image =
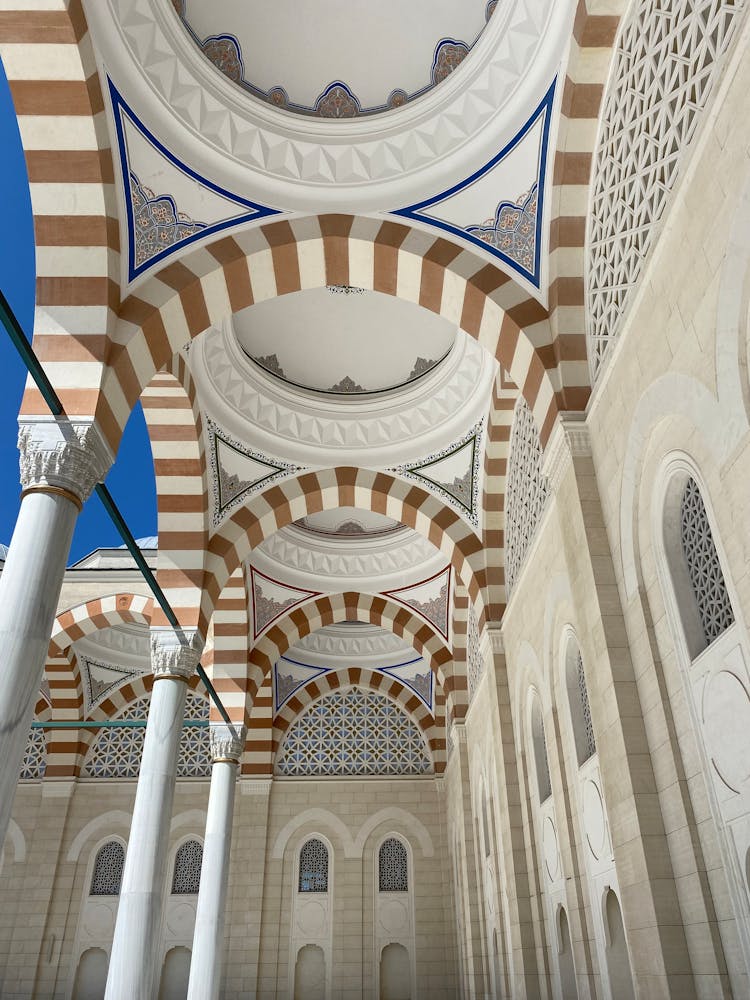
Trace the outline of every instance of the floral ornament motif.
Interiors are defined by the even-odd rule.
[[[278,359],[277,355],[274,353],[266,356],[253,357],[252,359],[266,371],[281,378],[286,378],[285,373]]]
[[[340,81],[333,81],[318,98],[315,104],[315,111],[320,117],[337,119],[352,118],[356,117],[360,111],[360,102],[347,86],[346,84]]]
[[[276,684],[277,700],[278,706],[282,706],[293,692],[301,683],[290,674],[280,674],[277,666],[276,675]]]
[[[402,597],[401,600],[434,624],[444,635],[446,631],[448,618],[448,594],[449,580],[440,589],[439,594],[427,601],[422,602],[414,598]]]
[[[239,41],[232,35],[226,34],[208,37],[203,41],[201,46],[203,53],[220,72],[235,83],[241,84],[244,74],[244,69]]]
[[[363,287],[341,284],[335,285],[327,285],[326,288],[330,293],[335,294],[351,295],[352,294],[362,294],[365,290]]]
[[[133,227],[135,250],[135,265],[140,266],[186,238],[201,232],[207,228],[205,223],[197,222],[178,210],[174,200],[170,195],[157,195],[148,188],[141,184],[136,174],[130,170],[130,185],[134,223]]]
[[[287,109],[289,106],[289,98],[287,93],[283,87],[277,86],[268,91],[267,98],[268,102],[274,106],[281,109]]]
[[[438,364],[438,360],[426,359],[418,356],[412,369],[408,377],[408,382],[428,372]]]
[[[422,674],[416,674],[410,683],[413,688],[424,702],[431,707],[432,688],[430,672]]]
[[[488,23],[491,17],[498,5],[498,0],[489,0],[485,12],[485,19]]]
[[[431,75],[432,84],[436,85],[443,81],[456,69],[469,53],[469,47],[464,41],[446,38],[438,42],[433,60]]]
[[[520,196],[515,203],[504,201],[499,203],[494,219],[489,219],[483,225],[467,227],[467,232],[498,250],[528,271],[533,273],[536,251],[537,213],[538,200],[537,195],[537,184],[535,183],[528,192]]]
[[[293,597],[283,601],[277,601],[272,598],[264,596],[263,592],[259,584],[256,581],[255,588],[255,612],[256,630],[258,634],[272,621],[289,608],[299,602],[299,598]]]
[[[403,107],[408,102],[409,97],[403,89],[399,88],[392,91],[388,98],[387,105],[388,109],[393,109]]]
[[[348,394],[366,392],[367,390],[357,383],[349,376],[346,376],[331,387],[328,391],[337,393]]]

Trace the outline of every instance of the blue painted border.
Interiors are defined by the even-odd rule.
[[[305,686],[312,680],[321,675],[330,672],[332,668],[318,667],[289,659],[282,655],[274,664],[273,673],[274,716],[281,708],[300,688]],[[281,662],[287,662],[314,672],[312,676],[299,682],[280,703],[278,700],[278,683],[277,678],[278,664]]]
[[[107,78],[115,125],[127,216],[128,236],[128,281],[130,282],[178,250],[205,237],[249,221],[283,214],[279,211],[240,197],[222,188],[198,174],[169,151],[138,118],[116,88],[111,79]],[[213,224],[167,248],[138,267],[134,267],[135,254],[134,239],[134,218],[129,182],[130,170],[122,116],[124,112],[131,122],[156,149],[164,157],[183,173],[208,189],[240,206],[252,210],[245,214]]]
[[[404,686],[410,689],[429,710],[434,716],[434,708],[433,704],[434,696],[434,677],[433,672],[429,664],[424,661],[423,657],[416,657],[415,659],[388,667],[383,667],[377,668],[378,672],[383,673],[397,680]],[[430,700],[429,705],[419,692],[408,679],[391,672],[420,661],[425,662],[430,679]]]
[[[544,97],[522,128],[504,148],[482,167],[469,177],[437,195],[406,208],[395,210],[392,214],[434,226],[471,243],[483,251],[499,258],[509,267],[531,282],[535,288],[540,289],[542,256],[540,249],[546,190],[545,179],[547,167],[549,133],[551,127],[557,77],[555,77]],[[544,118],[537,177],[538,196],[535,244],[535,267],[533,273],[524,268],[509,256],[466,231],[450,223],[423,215],[420,210],[444,201],[473,184],[490,171],[516,147],[534,126],[542,114]]]

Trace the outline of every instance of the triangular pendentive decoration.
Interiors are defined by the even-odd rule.
[[[406,663],[387,667],[378,668],[378,672],[385,674],[394,678],[414,692],[430,711],[434,713],[433,700],[433,677],[432,670],[422,657],[418,657]]]
[[[443,449],[416,462],[406,463],[391,470],[428,488],[460,513],[474,528],[478,530],[481,509],[480,494],[482,459],[483,421],[480,421],[460,439]]]
[[[538,290],[541,286],[543,253],[543,222],[549,139],[556,84],[555,80],[532,115],[510,142],[478,171],[439,194],[393,213],[439,228],[463,239],[495,257]]]
[[[390,597],[410,608],[436,628],[436,630],[449,642],[451,583],[451,566],[447,567],[433,576],[416,584],[390,591],[384,592],[384,596]]]
[[[214,505],[213,524],[216,528],[226,515],[250,496],[285,477],[303,471],[302,467],[272,459],[249,448],[218,427],[211,419],[207,417],[207,429],[209,440],[209,457],[211,468]]]
[[[282,657],[274,666],[273,683],[274,691],[274,713],[278,712],[283,705],[290,699],[295,692],[320,675],[330,672],[329,668],[312,666],[295,662]]]
[[[311,598],[320,596],[319,592],[315,592],[289,586],[266,576],[251,566],[250,570],[252,605],[253,635],[255,639],[285,612]]]
[[[233,226],[279,214],[277,210],[256,203],[225,190],[199,174],[169,151],[139,119],[108,77],[126,213],[128,256],[128,281],[131,282],[146,270],[187,245]]]
[[[141,675],[141,671],[131,668],[127,668],[98,661],[79,653],[77,657],[80,667],[80,671],[83,684],[85,713],[89,714],[93,708],[97,707],[112,691],[128,681]]]

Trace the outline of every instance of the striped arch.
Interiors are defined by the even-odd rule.
[[[104,379],[97,410],[100,426],[111,445],[116,446],[128,416],[146,381],[190,340],[233,313],[262,300],[292,292],[332,284],[350,284],[394,295],[418,304],[460,326],[496,357],[523,393],[535,415],[544,442],[549,436],[558,408],[559,377],[552,363],[548,371],[542,359],[551,345],[548,313],[503,272],[450,242],[394,222],[339,215],[325,215],[256,227],[211,243],[162,268],[122,303],[117,338],[119,348]]]
[[[506,600],[504,566],[504,535],[506,474],[510,431],[518,390],[500,367],[493,387],[489,416],[484,461],[484,502],[483,544],[486,578],[486,617],[488,621],[499,621],[504,611]]]
[[[180,604],[199,608],[203,575],[204,551],[208,541],[208,504],[206,464],[202,417],[196,394],[195,385],[184,355],[178,353],[169,361],[168,370],[156,373],[142,394],[141,399],[152,451],[156,484],[159,548],[157,579],[165,587],[164,577],[184,595]],[[190,537],[196,547],[186,547],[173,544],[174,538]],[[167,624],[158,605],[155,609],[154,624]],[[196,626],[196,621],[188,616],[180,619],[184,626]]]
[[[254,702],[254,696],[262,687],[264,680],[270,677],[274,664],[288,649],[305,636],[325,626],[345,621],[359,621],[381,626],[401,637],[429,664],[446,699],[448,714],[452,714],[454,701],[462,699],[465,688],[465,678],[456,677],[452,667],[452,655],[443,638],[421,618],[407,608],[385,597],[353,592],[319,597],[288,611],[261,637],[250,653],[247,679],[249,700]]]
[[[204,655],[203,664],[209,673],[213,684],[233,722],[240,724],[245,723],[248,710],[247,701],[247,672],[250,629],[249,614],[249,598],[243,571],[239,568],[234,571],[221,594],[212,618],[212,630],[213,646],[208,652],[211,656]],[[211,710],[211,720],[221,721],[213,704]]]
[[[292,522],[309,514],[342,506],[351,506],[372,510],[402,522],[420,533],[445,554],[474,600],[480,615],[484,616],[484,597],[485,571],[481,540],[455,512],[425,490],[386,473],[354,468],[338,468],[315,472],[310,472],[287,480],[260,493],[226,520],[209,542],[199,627],[204,628],[211,615],[218,596],[232,573],[262,541]],[[168,595],[173,580],[165,574],[162,581]],[[187,535],[181,542],[188,548],[194,542]],[[186,615],[194,614],[192,609],[184,609]],[[179,576],[175,584],[175,591],[179,586]]]
[[[437,705],[434,718],[421,700],[405,685],[396,679],[374,670],[351,667],[345,670],[332,671],[316,678],[296,691],[275,716],[273,724],[273,754],[274,760],[285,734],[298,716],[312,703],[330,692],[352,685],[390,696],[418,725],[426,740],[433,758],[436,773],[443,773],[446,761],[446,726],[444,701],[441,710]]]
[[[118,593],[89,601],[57,614],[53,628],[45,671],[49,682],[53,711],[56,717],[80,718],[83,708],[83,693],[79,669],[71,647],[76,640],[106,628],[122,623],[135,623],[150,627],[153,609],[153,600],[141,595],[126,593]]]
[[[0,12],[0,51],[7,74],[19,123],[30,184],[36,243],[36,312],[33,345],[68,414],[94,415],[120,301],[119,236],[111,150],[93,47],[80,0],[41,4],[36,0],[9,0]],[[30,415],[49,412],[37,388],[28,380],[21,411]],[[78,378],[71,383],[71,370]]]
[[[614,51],[614,43],[620,19],[628,7],[629,0],[617,0],[607,5],[609,14],[588,13],[593,0],[578,0],[570,51],[563,92],[551,194],[552,216],[550,239],[550,309],[554,354],[554,364],[559,368],[563,387],[561,409],[583,410],[591,391],[586,346],[585,311],[585,266],[584,247],[590,183],[603,95]]]

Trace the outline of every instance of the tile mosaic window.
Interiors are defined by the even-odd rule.
[[[276,773],[283,776],[410,775],[431,773],[432,764],[425,742],[418,727],[400,707],[383,695],[355,688],[328,694],[309,707],[291,726],[280,749],[276,764]]]
[[[328,865],[329,861],[327,847],[322,841],[316,838],[312,838],[303,845],[300,853],[298,887],[298,893],[326,893],[328,889]]]
[[[709,645],[734,623],[734,615],[701,493],[695,479],[689,478],[683,494],[681,506],[681,543],[698,609],[706,644]]]
[[[89,894],[93,896],[101,895],[110,896],[116,896],[120,893],[125,857],[125,851],[123,845],[118,841],[109,841],[101,847],[96,856]]]
[[[181,845],[176,854],[173,875],[171,893],[177,895],[197,894],[199,890],[203,848],[201,843],[196,840],[190,840]]]
[[[384,841],[379,850],[379,892],[408,892],[408,857],[406,848],[401,841],[392,837]]]

